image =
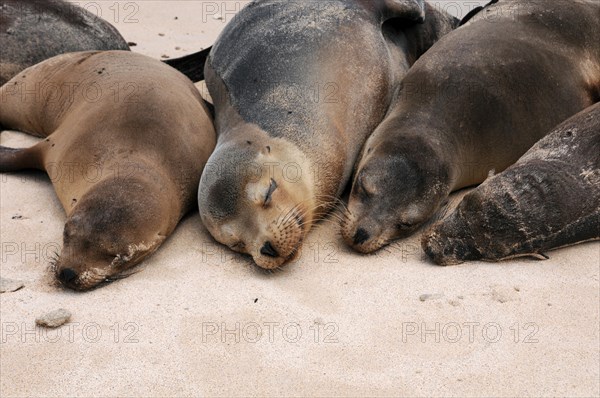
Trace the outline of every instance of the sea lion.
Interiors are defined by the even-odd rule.
[[[556,125],[600,99],[600,3],[589,1],[551,0],[545,1],[503,0],[484,8],[467,23],[444,37],[416,62],[404,79],[400,93],[387,117],[367,141],[355,175],[348,205],[341,228],[345,242],[359,252],[367,253],[377,250],[396,239],[410,235],[431,218],[452,191],[483,182],[491,169],[500,172],[512,164]]]
[[[278,0],[256,0],[240,11],[214,44],[205,68],[206,82],[215,106],[218,143],[201,178],[199,193],[199,208],[202,221],[215,239],[236,251],[250,255],[258,266],[267,269],[275,269],[295,257],[313,223],[336,203],[351,174],[355,159],[364,141],[385,115],[395,89],[409,66],[435,41],[454,26],[455,20],[418,1],[369,0],[313,2],[290,2]]]
[[[600,239],[600,102],[564,122],[534,146],[515,164],[502,173],[488,179],[476,189],[465,196],[454,212],[424,235],[422,242],[423,249],[434,262],[441,265],[452,265],[473,260],[497,261],[524,256],[547,258],[546,251],[587,241]]]
[[[64,53],[91,50],[129,50],[128,44],[114,27],[110,23],[74,4],[61,0],[44,1],[0,0],[0,69],[0,87],[21,71],[46,59]]]
[[[64,231],[62,252],[56,263],[56,275],[64,285],[77,290],[89,289],[114,278],[155,251],[174,229],[182,216],[194,206],[200,175],[217,139],[211,118],[198,91],[190,80],[169,66],[145,56],[124,51],[82,52],[60,55],[27,69],[0,88],[0,124],[4,127],[47,138],[27,150],[0,147],[0,172],[34,168],[47,171],[67,215]]]

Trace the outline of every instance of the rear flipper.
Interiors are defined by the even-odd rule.
[[[204,67],[212,47],[206,49],[183,57],[167,60],[163,62],[176,69],[185,75],[194,82],[198,82],[204,80]]]
[[[0,172],[10,172],[28,169],[35,169],[44,170],[43,166],[42,153],[40,149],[40,143],[29,148],[16,149],[0,146]]]

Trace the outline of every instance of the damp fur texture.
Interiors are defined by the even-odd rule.
[[[600,238],[600,103],[590,107],[563,123],[538,143],[514,165],[501,174],[491,177],[479,187],[465,197],[454,212],[425,235],[422,241],[423,249],[434,262],[441,265],[450,265],[472,260],[496,261],[525,256],[547,258],[545,252],[554,249]]]

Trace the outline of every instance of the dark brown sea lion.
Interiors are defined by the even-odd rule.
[[[0,0],[0,87],[21,71],[44,60],[60,54],[71,52],[93,50],[129,50],[127,43],[114,27],[106,21],[75,4],[60,0]]]
[[[546,258],[546,251],[587,241],[600,239],[600,103],[597,103],[563,123],[529,150],[519,161],[502,173],[488,179],[479,187],[465,196],[454,212],[425,235],[422,241],[423,249],[434,262],[441,265],[451,265],[473,260],[495,261],[526,256]]]
[[[444,37],[416,62],[403,80],[401,92],[387,117],[368,140],[358,165],[342,230],[345,241],[358,252],[372,252],[396,239],[410,235],[431,218],[452,191],[483,182],[491,170],[502,171],[512,164],[556,125],[600,99],[600,3],[592,1],[548,0],[540,1],[504,0],[484,8],[466,24]]]
[[[47,139],[25,150],[0,147],[0,172],[34,168],[47,171],[67,215],[62,252],[56,264],[57,277],[66,286],[79,290],[89,289],[115,277],[153,253],[172,232],[182,216],[194,206],[201,172],[215,144],[216,138],[212,121],[198,91],[190,80],[169,66],[145,56],[124,51],[82,52],[57,56],[27,69],[0,88],[0,125]]]
[[[214,238],[234,250],[251,255],[258,266],[268,269],[276,268],[294,258],[313,223],[336,203],[351,174],[356,157],[364,141],[384,117],[399,82],[410,65],[442,35],[453,28],[455,20],[418,1],[371,0],[290,2],[278,0],[257,0],[245,7],[224,30],[212,49],[205,70],[206,81],[215,106],[218,144],[201,179],[199,194],[199,206],[202,220]]]

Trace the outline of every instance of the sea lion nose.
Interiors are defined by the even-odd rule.
[[[59,273],[58,277],[60,281],[66,284],[70,283],[78,277],[77,273],[74,270],[70,268],[63,268]]]
[[[355,245],[359,245],[364,243],[369,240],[370,236],[368,232],[363,228],[358,228],[353,238],[354,243]]]
[[[270,241],[266,241],[260,250],[260,254],[270,257],[279,257],[278,253],[272,245]]]

